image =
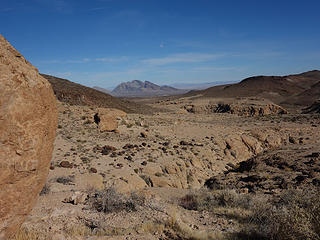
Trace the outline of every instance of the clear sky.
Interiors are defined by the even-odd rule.
[[[34,65],[39,68],[40,72],[62,77],[89,86],[112,87],[121,82],[135,79],[151,81],[158,84],[187,83],[197,83],[221,81],[236,81],[252,75],[282,75],[301,72],[320,68],[320,0],[165,0],[1,0],[0,9],[0,32]]]

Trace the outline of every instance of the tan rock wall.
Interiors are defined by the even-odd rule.
[[[56,101],[51,86],[25,58],[16,50],[0,35],[0,239],[7,239],[13,236],[25,217],[31,210],[46,180],[52,155],[54,141],[57,122],[57,116]]]

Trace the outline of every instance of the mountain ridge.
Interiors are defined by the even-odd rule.
[[[202,97],[230,98],[245,97],[260,97],[269,99],[278,104],[287,104],[306,105],[310,104],[320,97],[320,71],[316,70],[305,72],[299,74],[295,74],[284,76],[262,76],[264,75],[249,77],[244,79],[238,83],[216,86],[202,90],[191,91],[184,95],[186,96],[193,96],[198,95]]]
[[[126,97],[141,97],[162,96],[177,95],[182,94],[187,92],[188,91],[183,89],[179,89],[166,85],[160,86],[149,81],[133,80],[132,81],[120,83],[111,93],[113,96]]]

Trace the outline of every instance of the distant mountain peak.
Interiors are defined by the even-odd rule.
[[[167,86],[160,86],[149,81],[133,80],[128,82],[124,82],[118,85],[111,93],[111,94],[115,96],[128,97],[135,97],[154,96],[158,96],[175,95],[182,94],[186,92],[187,91]]]

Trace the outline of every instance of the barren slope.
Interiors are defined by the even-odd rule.
[[[203,97],[226,98],[245,97],[259,97],[266,98],[278,104],[284,103],[289,104],[298,104],[303,105],[312,103],[319,92],[320,72],[316,70],[295,75],[283,76],[258,76],[245,79],[239,83],[212,87],[201,91],[192,91],[184,96],[191,96],[200,95]]]
[[[68,103],[72,105],[85,105],[103,107],[112,108],[116,108],[124,111],[128,113],[150,113],[154,110],[152,108],[144,105],[117,98],[110,95],[94,89],[72,82],[68,80],[44,74],[40,74],[44,77],[50,82],[53,88],[55,94],[58,100]]]

